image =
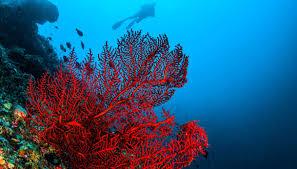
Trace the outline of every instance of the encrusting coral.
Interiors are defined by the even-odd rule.
[[[34,139],[31,138],[31,134],[27,129],[24,119],[27,114],[26,110],[17,104],[13,104],[10,102],[3,100],[0,96],[0,169],[11,169],[36,168],[53,169],[58,167],[62,168],[64,166],[60,163],[55,165],[50,163],[50,161],[45,158],[47,154],[50,154],[54,152],[53,148],[47,145],[39,144],[38,138]]]
[[[118,48],[112,48],[106,43],[103,48],[103,52],[98,57],[96,62],[91,51],[82,63],[78,63],[74,50],[70,54],[69,58],[65,59],[66,69],[61,66],[57,72],[52,76],[46,73],[37,81],[30,80],[28,88],[29,100],[27,104],[28,114],[25,118],[30,131],[38,137],[41,141],[49,144],[56,150],[57,154],[67,166],[73,169],[104,168],[181,168],[189,165],[198,155],[205,155],[208,144],[208,140],[205,130],[194,121],[178,126],[177,133],[173,132],[176,126],[173,116],[167,111],[163,109],[161,121],[154,112],[154,107],[163,104],[171,98],[176,88],[182,87],[186,82],[188,58],[183,52],[179,44],[170,52],[168,38],[164,35],[154,38],[147,34],[143,35],[140,31],[130,31],[118,41]]]

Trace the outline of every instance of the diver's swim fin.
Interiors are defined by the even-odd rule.
[[[122,21],[119,21],[114,24],[113,23],[112,29],[114,30],[120,27],[125,20],[120,20]]]

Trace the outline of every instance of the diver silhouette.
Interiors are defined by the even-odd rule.
[[[120,27],[125,21],[130,20],[132,20],[131,21],[126,28],[126,29],[130,29],[135,23],[139,23],[140,22],[144,19],[150,17],[154,17],[155,15],[155,7],[156,3],[154,1],[153,3],[147,4],[142,5],[140,10],[136,13],[135,14],[117,22],[114,25],[113,23],[112,29],[114,30]]]

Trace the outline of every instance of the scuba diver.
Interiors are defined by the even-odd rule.
[[[138,12],[131,16],[117,22],[112,26],[113,31],[114,30],[120,27],[125,21],[130,20],[132,20],[131,21],[126,28],[129,29],[136,23],[138,23],[142,21],[144,19],[150,17],[154,17],[155,15],[155,7],[156,3],[154,1],[153,3],[142,5],[140,10]]]

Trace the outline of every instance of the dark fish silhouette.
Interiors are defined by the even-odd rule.
[[[70,42],[66,42],[66,45],[68,49],[71,49],[71,43]]]
[[[58,26],[54,26],[54,28],[59,29],[59,27]]]
[[[78,35],[82,37],[83,36],[83,32],[77,28],[76,27],[76,31]]]
[[[84,51],[85,46],[83,42],[81,40],[81,47]]]
[[[66,48],[61,44],[60,45],[60,49],[64,52],[66,52]]]
[[[69,61],[68,57],[64,55],[63,58],[63,62],[68,62]]]
[[[147,4],[143,5],[139,11],[133,15],[126,18],[115,23],[112,27],[113,31],[114,30],[118,28],[126,21],[130,19],[131,19],[131,21],[127,27],[125,28],[129,29],[136,23],[138,23],[142,21],[144,19],[150,17],[154,17],[155,15],[155,7],[156,3],[149,3],[151,4]]]
[[[51,40],[52,40],[52,37],[49,37],[46,39]]]

